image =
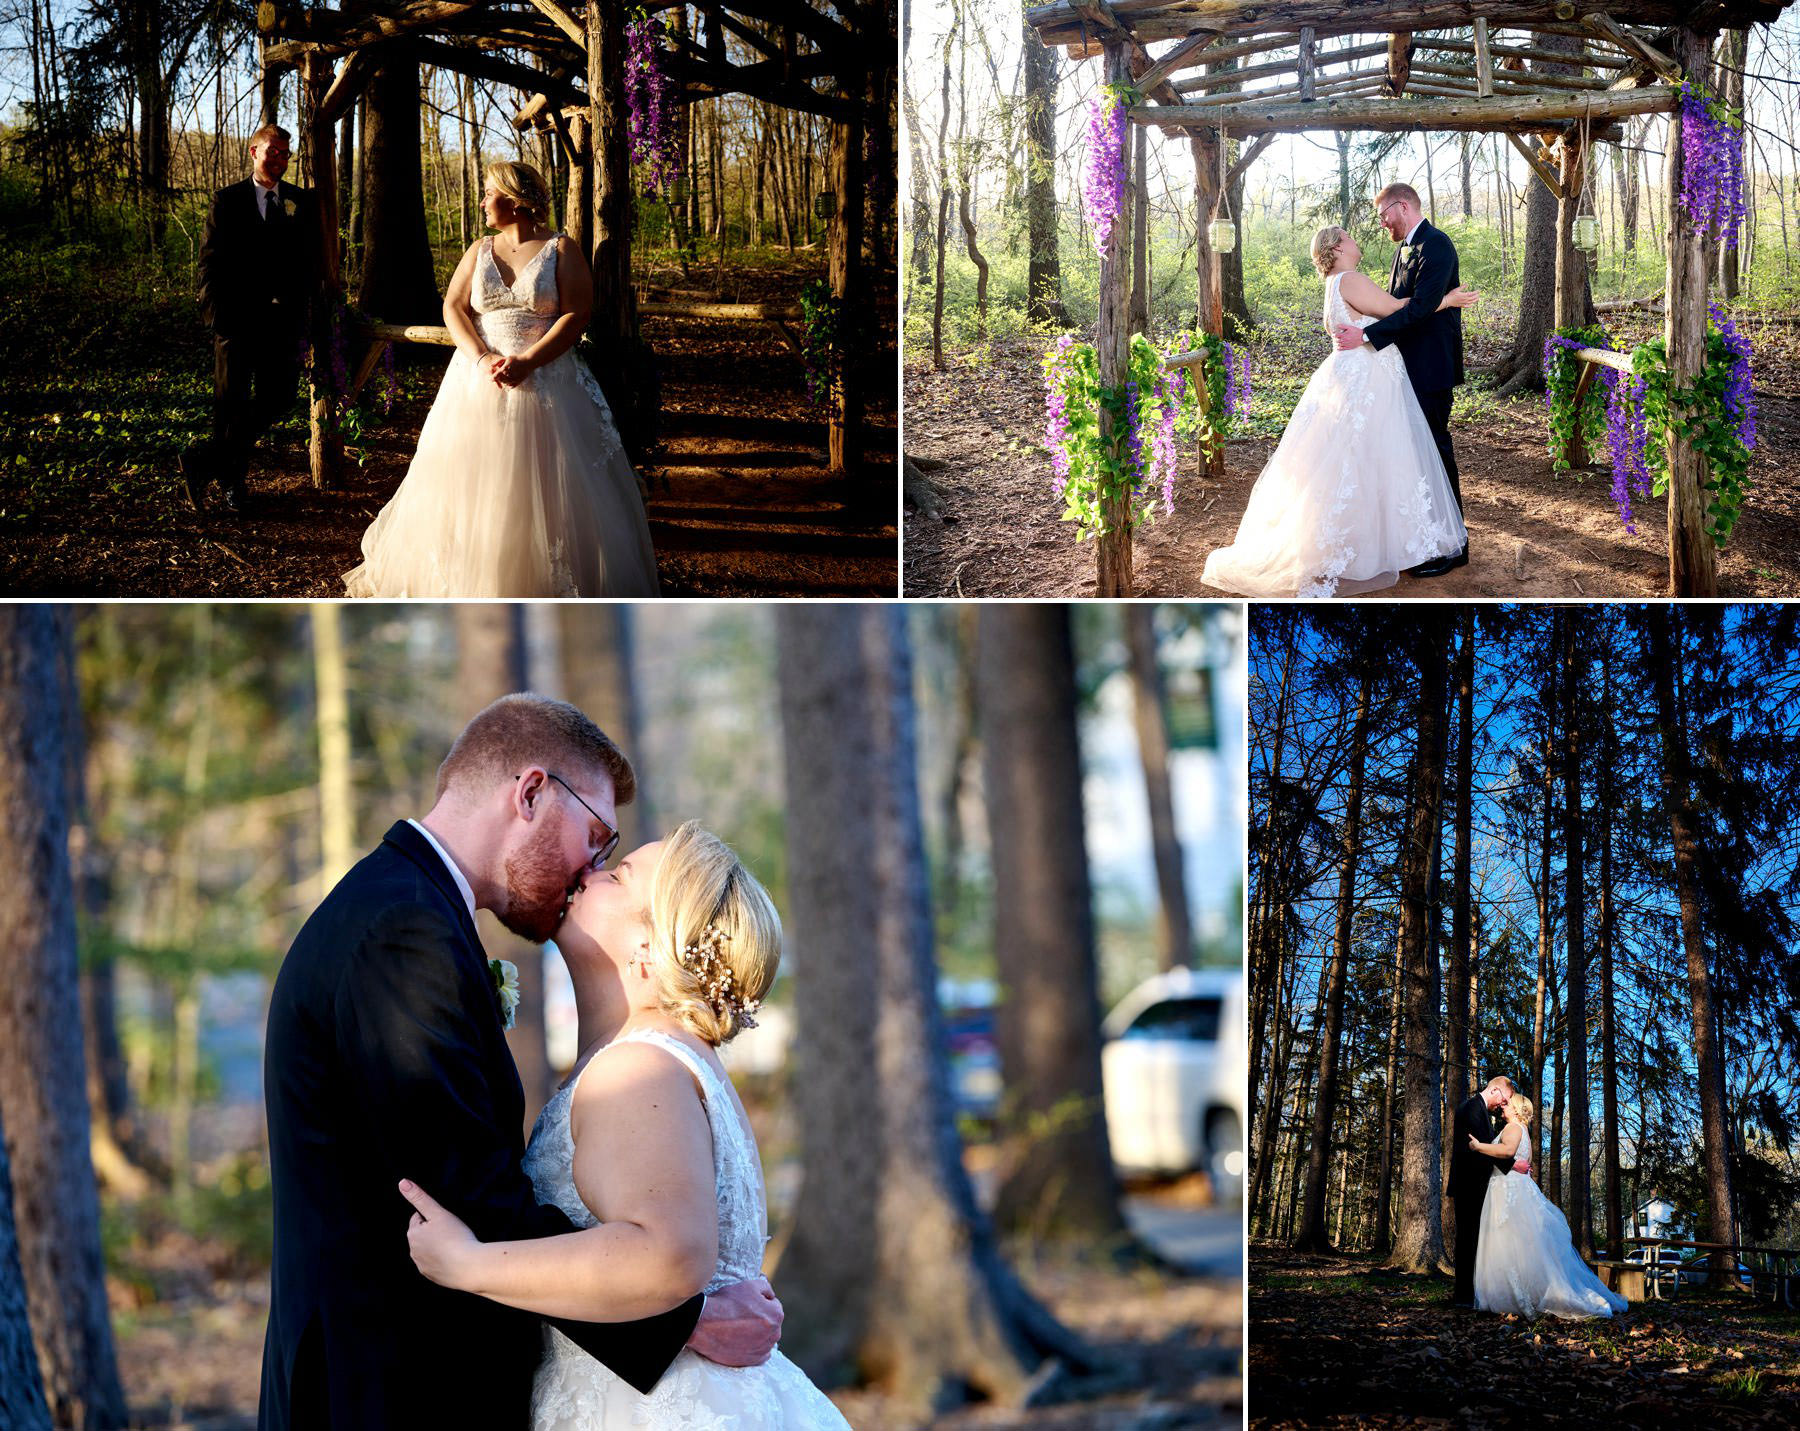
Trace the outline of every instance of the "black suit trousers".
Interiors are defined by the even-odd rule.
[[[1461,1191],[1454,1198],[1456,1225],[1454,1256],[1455,1279],[1453,1301],[1460,1303],[1473,1303],[1473,1278],[1478,1248],[1481,1218],[1487,1189],[1487,1181],[1477,1181],[1473,1189]]]
[[[1449,426],[1455,390],[1447,388],[1434,392],[1418,394],[1418,400],[1446,470],[1449,482],[1460,513],[1462,509],[1459,476]]]
[[[254,445],[295,403],[301,370],[301,337],[276,324],[231,336],[214,334],[215,373],[214,428],[211,450],[214,478],[227,485],[243,482]]]

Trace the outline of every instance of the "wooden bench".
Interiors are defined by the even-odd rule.
[[[1646,1268],[1642,1263],[1628,1262],[1622,1259],[1602,1259],[1594,1260],[1593,1268],[1604,1286],[1618,1295],[1622,1296],[1630,1303],[1638,1303],[1646,1300],[1648,1293],[1645,1274]]]
[[[1679,1260],[1672,1264],[1664,1259],[1627,1264],[1637,1269],[1647,1284],[1648,1296],[1665,1298],[1680,1288],[1684,1274],[1723,1275],[1732,1287],[1748,1291],[1751,1296],[1767,1295],[1777,1306],[1800,1311],[1800,1250],[1688,1240],[1629,1237],[1624,1243],[1644,1248],[1651,1259],[1657,1257],[1657,1250],[1666,1247],[1677,1251]],[[1719,1251],[1727,1254],[1730,1265],[1723,1269],[1713,1268],[1710,1257]]]

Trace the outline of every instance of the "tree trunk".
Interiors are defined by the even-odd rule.
[[[355,797],[351,755],[346,657],[339,604],[319,601],[310,607],[317,700],[321,857],[319,895],[320,899],[348,872],[356,856]]]
[[[374,67],[365,92],[364,159],[366,173],[362,224],[363,256],[357,304],[364,311],[389,322],[437,325],[442,323],[442,296],[437,286],[425,215],[419,120],[420,79],[418,62],[396,52]]]
[[[1153,852],[1159,893],[1159,968],[1165,971],[1192,964],[1193,940],[1181,845],[1176,827],[1170,770],[1170,747],[1163,680],[1156,643],[1154,609],[1145,603],[1122,606],[1121,611],[1128,650],[1134,714],[1141,761],[1145,774]]]
[[[1445,703],[1450,626],[1447,614],[1435,609],[1418,622],[1417,744],[1407,804],[1407,825],[1401,855],[1402,933],[1405,955],[1407,1020],[1401,1218],[1387,1266],[1420,1273],[1435,1269],[1443,1259],[1441,1212],[1441,1130],[1439,1114],[1440,1060],[1437,951],[1430,936],[1428,899],[1441,806],[1444,759]]]
[[[1318,1055],[1318,1094],[1312,1105],[1313,1118],[1306,1186],[1306,1198],[1297,1249],[1330,1252],[1325,1222],[1325,1193],[1331,1146],[1331,1132],[1336,1116],[1340,1034],[1343,1016],[1344,993],[1354,927],[1356,869],[1361,850],[1361,815],[1372,680],[1366,667],[1360,675],[1356,714],[1352,732],[1336,913],[1335,943],[1321,1028]]]
[[[1683,944],[1686,959],[1695,1062],[1700,1102],[1709,1240],[1730,1243],[1736,1239],[1720,1044],[1701,908],[1698,825],[1690,800],[1688,757],[1691,738],[1675,691],[1676,663],[1684,659],[1680,619],[1669,605],[1656,605],[1643,608],[1662,762],[1662,790],[1670,825]],[[1715,1283],[1732,1265],[1728,1253],[1714,1253]]]
[[[66,995],[78,982],[74,897],[69,864],[65,765],[67,607],[0,606],[0,847],[14,892],[0,907],[0,946],[8,951],[10,975],[0,982],[0,1093],[18,1247],[43,1395],[56,1425],[122,1429],[128,1412],[115,1361],[100,1241],[99,1200],[89,1153],[89,1113],[78,1002]]]
[[[971,206],[970,176],[965,172],[959,190],[959,212],[968,256],[977,269],[977,290],[976,294],[977,320],[976,338],[978,343],[986,343],[988,331],[987,326],[989,266],[977,243],[978,233]]]
[[[11,1175],[4,1137],[4,1110],[0,1110],[0,1425],[20,1431],[50,1431],[51,1423],[32,1337],[14,1216]]]
[[[1567,965],[1568,990],[1567,1011],[1569,1138],[1570,1171],[1567,1209],[1575,1246],[1584,1258],[1593,1258],[1589,1178],[1589,1088],[1587,1066],[1587,958],[1585,944],[1585,905],[1579,693],[1585,680],[1586,653],[1579,624],[1585,617],[1580,609],[1566,608],[1558,613],[1563,623],[1561,637],[1562,718],[1564,735],[1563,768]]]
[[[1149,333],[1148,214],[1147,158],[1148,150],[1147,126],[1133,125],[1129,127],[1130,151],[1128,158],[1133,199],[1132,211],[1131,289],[1127,327],[1129,333]]]
[[[1728,108],[1741,112],[1744,105],[1744,78],[1748,49],[1748,29],[1731,29],[1722,36],[1719,59],[1721,97]],[[1721,245],[1719,256],[1719,281],[1723,297],[1729,302],[1740,296],[1740,249],[1734,245]],[[1732,143],[1738,148],[1740,169],[1745,171],[1746,203],[1754,203],[1753,178],[1743,160],[1748,138],[1747,127],[1732,131]]]
[[[1399,1073],[1399,1059],[1404,1001],[1404,926],[1397,921],[1397,929],[1387,1063],[1383,1091],[1381,1126],[1380,1168],[1377,1179],[1377,1205],[1371,1250],[1383,1257],[1391,1250],[1393,1119]]]
[[[636,609],[629,603],[559,603],[556,608],[559,630],[558,648],[566,698],[593,719],[631,759],[639,777],[634,802],[617,807],[622,854],[663,835],[654,801],[654,784],[642,766],[642,721],[635,658]]]
[[[1623,1228],[1618,1111],[1616,1039],[1613,974],[1614,930],[1612,827],[1616,764],[1618,756],[1611,676],[1612,663],[1610,649],[1603,655],[1603,704],[1601,726],[1604,733],[1599,792],[1600,822],[1599,938],[1601,962],[1601,1011],[1603,1123],[1605,1190],[1606,1256],[1616,1258],[1623,1255]]]
[[[1074,655],[1068,607],[1054,604],[984,605],[979,615],[976,676],[994,889],[996,965],[1005,996],[996,1009],[1006,1118],[1020,1134],[1018,1151],[999,1186],[995,1217],[1003,1228],[1103,1245],[1126,1235],[1107,1139],[1101,1082],[1098,997],[1093,926],[1081,792]]]
[[[1026,1293],[1003,1261],[964,1171],[947,1078],[916,785],[910,662],[902,613],[884,608],[795,605],[777,616],[777,650],[789,809],[790,928],[798,1028],[793,1081],[803,1174],[788,1240],[776,1269],[786,1307],[788,1352],[824,1385],[856,1378],[875,1382],[916,1413],[946,1408],[972,1393],[1017,1405],[1046,1354],[1087,1366],[1093,1358]]]
[[[635,292],[632,283],[632,205],[628,108],[624,92],[626,7],[609,2],[588,4],[586,20],[590,139],[593,158],[594,207],[590,233],[592,243],[593,305],[589,328],[594,375],[613,410],[628,451],[642,452],[653,439],[655,424],[653,366],[639,340]]]
[[[1055,180],[1056,144],[1054,126],[1059,78],[1059,52],[1044,45],[1031,24],[1022,23],[1022,40],[1025,92],[1024,134],[1028,241],[1027,296],[1027,327],[1067,328],[1071,323],[1062,296]],[[923,184],[923,167],[914,161],[915,196]]]
[[[849,92],[860,102],[854,120],[834,121],[831,127],[830,175],[837,202],[828,226],[828,275],[832,293],[841,305],[845,331],[852,336],[872,331],[863,258],[866,192],[864,150],[868,107],[865,75]],[[860,465],[866,395],[859,340],[843,344],[828,429],[828,469],[834,476],[847,477]],[[985,335],[985,266],[983,262],[980,295],[983,330]],[[964,222],[967,230],[973,227],[964,190]],[[974,253],[972,232],[968,241]]]

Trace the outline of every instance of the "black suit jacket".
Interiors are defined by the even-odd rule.
[[[198,262],[199,295],[203,316],[218,336],[229,338],[254,336],[297,337],[307,330],[308,317],[322,269],[322,237],[318,212],[312,191],[282,181],[278,186],[279,200],[270,219],[261,217],[252,179],[246,179],[216,192],[205,226]]]
[[[1493,1167],[1509,1172],[1515,1160],[1511,1155],[1478,1153],[1469,1147],[1468,1138],[1472,1133],[1483,1143],[1494,1142],[1494,1131],[1489,1111],[1480,1092],[1476,1092],[1463,1101],[1457,1108],[1453,1122],[1454,1147],[1450,1156],[1446,1194],[1453,1197],[1485,1190]]]
[[[523,1095],[475,924],[443,861],[418,830],[403,821],[331,891],[299,932],[281,967],[271,999],[264,1069],[274,1204],[273,1281],[258,1414],[261,1431],[295,1428],[528,1427],[531,1381],[543,1347],[540,1318],[428,1282],[411,1262],[405,1231],[412,1211],[395,1186],[410,1176],[487,1240],[531,1238],[571,1231],[563,1213],[538,1203],[521,1168]],[[554,1323],[639,1390],[650,1389],[688,1341],[704,1301],[697,1297],[661,1317],[625,1324]]]
[[[1458,257],[1450,238],[1425,220],[1413,236],[1409,260],[1403,265],[1397,249],[1388,290],[1394,296],[1408,299],[1407,305],[1364,329],[1364,337],[1378,350],[1397,343],[1416,392],[1421,394],[1446,390],[1464,382],[1461,309],[1453,308],[1437,311],[1444,294],[1461,284]]]

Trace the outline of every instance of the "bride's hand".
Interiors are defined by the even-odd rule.
[[[399,1191],[416,1210],[408,1225],[409,1248],[415,1264],[426,1278],[439,1285],[464,1290],[470,1289],[469,1264],[482,1245],[465,1223],[443,1207],[413,1181],[402,1179],[399,1184]]]
[[[1468,1138],[1469,1145],[1473,1149],[1479,1149],[1482,1145],[1474,1134],[1470,1134]]]
[[[507,386],[518,386],[532,370],[534,365],[522,355],[506,355],[497,366],[492,375],[497,383]]]
[[[1477,291],[1460,286],[1447,293],[1441,306],[1447,307],[1464,308],[1473,306],[1480,300]]]

